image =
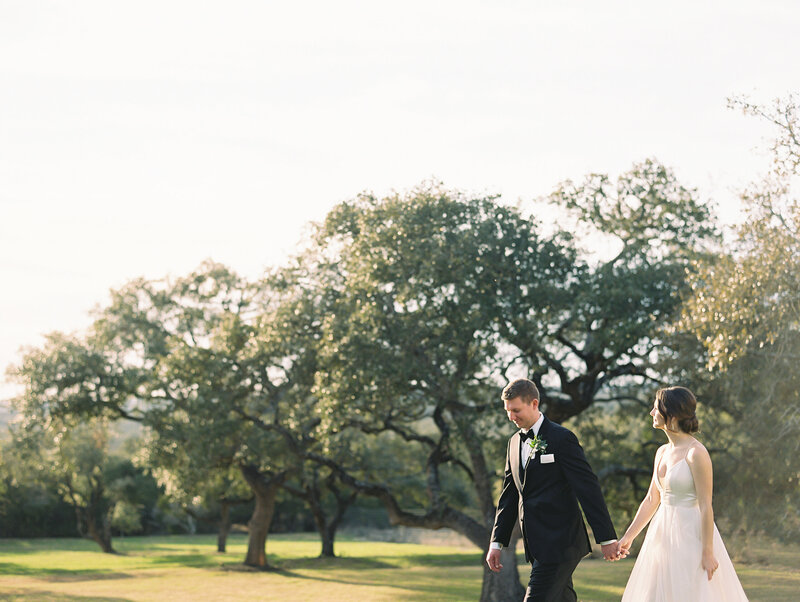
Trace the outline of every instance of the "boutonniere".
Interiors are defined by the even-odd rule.
[[[547,442],[543,439],[536,435],[535,435],[526,442],[531,448],[531,456],[537,452],[544,452],[547,447]]]

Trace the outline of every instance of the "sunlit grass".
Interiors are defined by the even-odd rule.
[[[214,536],[178,536],[117,539],[114,544],[120,555],[103,555],[91,541],[72,539],[0,540],[0,600],[111,601],[167,600],[171,602],[202,600],[339,600],[353,602],[376,600],[440,601],[478,600],[481,586],[483,553],[476,548],[362,541],[340,537],[336,544],[337,558],[318,558],[320,543],[313,534],[271,535],[267,548],[271,571],[258,571],[242,566],[247,541],[243,534],[230,537],[227,554],[217,554]],[[737,570],[751,601],[797,600],[800,589],[800,547],[751,542],[752,555],[760,564],[737,563]],[[594,602],[619,601],[633,562],[607,563],[600,560],[584,560],[576,571],[575,586],[581,600]],[[525,566],[521,564],[521,577],[526,578]]]

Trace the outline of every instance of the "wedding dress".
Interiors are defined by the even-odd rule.
[[[701,514],[697,502],[693,476],[686,460],[682,459],[667,470],[662,483],[656,477],[656,483],[661,496],[661,503],[651,521],[642,546],[628,582],[621,602],[735,602],[747,600],[716,526],[714,524],[713,551],[719,565],[710,582],[702,566]]]

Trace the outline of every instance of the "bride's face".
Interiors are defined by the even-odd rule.
[[[653,407],[650,413],[653,419],[653,428],[660,429],[666,429],[666,422],[663,416],[660,412],[658,408],[658,402],[654,400]]]

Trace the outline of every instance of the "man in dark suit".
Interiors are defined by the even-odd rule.
[[[583,510],[606,560],[612,561],[622,558],[616,535],[597,478],[593,472],[575,435],[567,429],[548,420],[539,410],[539,392],[534,383],[526,379],[518,379],[508,384],[503,391],[502,397],[508,418],[520,428],[509,440],[503,484],[486,561],[491,571],[500,572],[500,549],[508,544],[513,529],[518,520],[521,527],[526,559],[533,566],[524,602],[543,601],[577,601],[577,596],[572,585],[572,575],[580,560],[590,552],[588,534],[578,506]]]

